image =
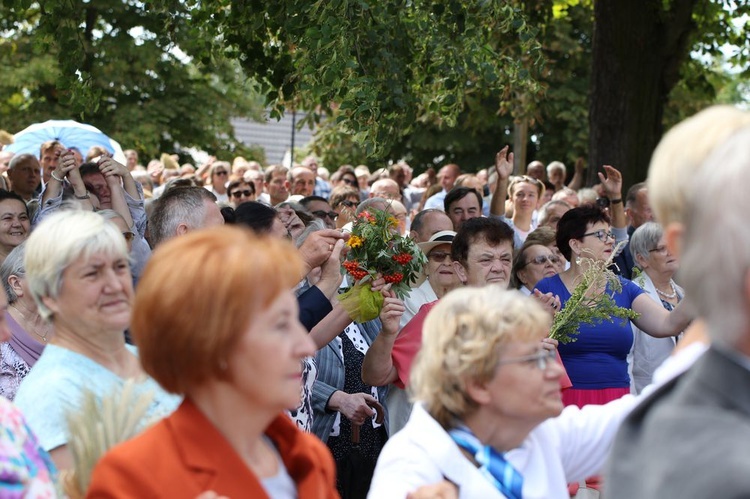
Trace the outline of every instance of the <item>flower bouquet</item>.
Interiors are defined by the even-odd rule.
[[[419,249],[414,241],[409,238],[400,236],[396,229],[398,223],[397,219],[385,211],[372,209],[364,211],[358,215],[353,223],[352,232],[346,244],[350,248],[342,268],[354,279],[355,284],[346,292],[337,297],[352,319],[357,322],[364,322],[377,318],[383,305],[383,298],[380,292],[371,291],[371,282],[378,274],[389,284],[397,296],[402,299],[410,292],[409,283],[413,281],[426,263],[426,257]]]
[[[617,253],[616,249],[610,258],[605,261],[588,258],[581,258],[581,265],[586,268],[579,283],[577,284],[564,308],[555,314],[549,337],[564,344],[576,341],[580,323],[592,324],[605,320],[612,321],[616,318],[633,320],[638,318],[639,314],[628,308],[617,306],[612,296],[623,288],[617,275],[609,269],[613,258]]]

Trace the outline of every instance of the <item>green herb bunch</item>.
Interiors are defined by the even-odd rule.
[[[618,276],[608,268],[617,251],[613,251],[609,260],[597,260],[581,257],[581,266],[586,269],[580,278],[564,308],[555,314],[549,337],[557,340],[563,344],[576,341],[579,330],[579,325],[583,323],[592,325],[601,321],[607,321],[614,322],[614,318],[633,320],[638,318],[639,314],[628,308],[617,306],[612,297],[623,289]]]

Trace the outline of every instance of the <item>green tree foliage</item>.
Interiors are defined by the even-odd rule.
[[[190,11],[193,26],[212,31],[208,38],[217,43],[202,47],[202,54],[216,54],[223,50],[240,61],[244,69],[261,84],[262,91],[277,113],[289,106],[313,110],[308,119],[318,123],[322,116],[333,117],[340,131],[352,136],[368,158],[377,159],[388,155],[399,140],[425,125],[455,126],[464,109],[467,94],[491,94],[501,101],[509,101],[514,90],[535,94],[540,90],[531,72],[541,59],[534,29],[527,23],[520,8],[512,2],[489,0],[479,2],[466,0],[383,0],[376,2],[361,0],[316,1],[296,0],[230,2],[223,0],[197,2]],[[162,9],[173,5],[164,1]]]
[[[490,163],[498,148],[511,141],[512,120],[529,119],[532,140],[528,159],[572,161],[588,151],[597,163],[604,158],[602,151],[616,153],[611,161],[626,171],[626,181],[638,178],[662,129],[707,103],[743,98],[743,81],[712,62],[727,42],[739,48],[730,63],[747,69],[748,39],[736,20],[750,12],[750,3],[727,0],[652,0],[646,1],[540,0],[535,2],[490,0],[289,0],[154,0],[146,4],[116,0],[33,3],[29,0],[5,0],[0,24],[11,36],[1,44],[0,59],[10,71],[0,86],[5,92],[0,102],[4,126],[21,115],[30,121],[58,109],[73,111],[143,151],[168,150],[176,144],[199,146],[219,155],[239,152],[227,117],[253,113],[252,80],[275,116],[287,108],[310,110],[307,125],[327,120],[313,147],[329,166],[345,163],[381,166],[385,159],[404,158],[418,168],[452,160],[471,170]],[[621,61],[626,74],[651,82],[649,100],[629,99],[629,112],[644,106],[658,109],[626,127],[621,125],[624,113],[589,118],[589,109],[615,109],[625,100],[605,105],[624,86],[625,76],[602,62]],[[615,33],[602,16],[596,20],[595,5],[633,13],[618,50],[593,61],[594,33]],[[634,54],[659,56],[658,74],[645,67],[633,67]],[[665,38],[661,44],[633,38],[646,25]],[[612,136],[589,139],[591,133],[612,129]],[[698,62],[690,53],[706,58]]]
[[[711,64],[724,58],[724,48],[734,46],[734,53],[724,61],[747,72],[750,43],[745,26],[750,12],[750,3],[730,0],[650,0],[639,2],[613,0],[608,2],[595,2],[595,24],[592,48],[592,78],[589,111],[590,132],[589,149],[590,162],[595,165],[610,164],[619,166],[623,171],[623,180],[626,187],[645,178],[651,154],[663,132],[665,123],[682,117],[694,110],[696,103],[714,103],[721,89],[716,87],[732,81],[725,70]],[[588,171],[588,183],[596,182],[596,167]],[[695,65],[696,57],[708,67]],[[666,106],[673,99],[671,109]]]
[[[228,160],[238,153],[253,158],[258,153],[236,142],[229,118],[244,116],[259,119],[263,102],[236,62],[221,58],[210,59],[210,65],[197,62],[180,49],[193,46],[192,33],[184,20],[174,23],[181,16],[178,10],[171,16],[153,12],[146,4],[116,0],[98,0],[94,2],[68,0],[37,4],[21,1],[6,1],[0,12],[3,30],[10,35],[0,41],[0,64],[3,68],[3,77],[0,81],[0,127],[15,132],[32,123],[49,119],[74,118],[93,124],[117,139],[125,148],[135,148],[144,156],[157,157],[161,151],[171,152],[194,146]]]

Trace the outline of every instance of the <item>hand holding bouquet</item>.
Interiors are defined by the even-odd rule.
[[[377,276],[381,276],[398,298],[403,299],[410,291],[409,283],[413,281],[426,263],[426,258],[411,238],[400,236],[397,231],[398,220],[386,211],[372,209],[363,211],[355,219],[350,237],[346,244],[349,248],[346,260],[343,264],[343,268],[355,281],[354,287],[337,297],[352,319],[357,322],[365,322],[378,317],[383,304],[382,293],[371,290],[371,283]]]

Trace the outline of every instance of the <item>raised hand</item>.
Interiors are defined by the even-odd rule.
[[[103,155],[97,164],[101,173],[107,178],[111,176],[116,176],[121,178],[130,173],[126,166],[120,163],[115,160],[109,155]]]
[[[509,146],[506,146],[496,154],[495,161],[495,169],[500,180],[507,180],[513,171],[514,165],[514,154],[509,152]]]
[[[602,165],[605,173],[599,172],[598,175],[601,183],[605,190],[607,197],[611,199],[621,199],[622,183],[622,174],[616,169],[609,165]]]

